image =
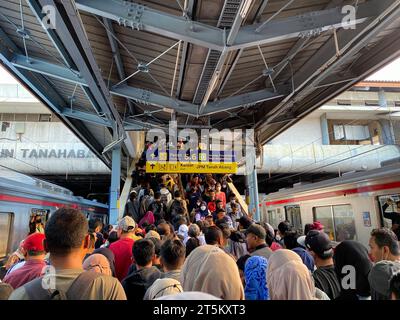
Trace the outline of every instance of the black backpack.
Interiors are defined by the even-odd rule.
[[[175,198],[172,203],[170,209],[170,214],[169,214],[171,218],[173,218],[178,215],[182,215],[184,212],[182,205],[180,200],[176,200]]]

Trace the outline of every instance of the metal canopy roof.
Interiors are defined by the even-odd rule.
[[[400,0],[324,0],[154,0],[150,1],[96,0],[9,0],[0,3],[0,58],[3,64],[61,118],[106,164],[110,165],[110,156],[102,151],[107,145],[124,137],[125,131],[167,126],[171,118],[178,119],[178,127],[256,128],[258,143],[264,143],[327,101],[400,55]],[[348,12],[342,13],[343,5],[356,5],[356,17],[344,29],[342,22]],[[125,156],[132,152],[129,141],[125,140]]]

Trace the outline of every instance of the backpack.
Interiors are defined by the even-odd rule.
[[[182,205],[180,201],[175,199],[172,203],[170,209],[170,217],[172,218],[183,213],[184,210],[183,209]]]
[[[42,277],[30,282],[24,286],[26,292],[30,300],[79,300],[82,295],[88,287],[92,284],[94,280],[103,275],[97,272],[87,271],[83,271],[79,276],[75,278],[67,291],[65,292],[58,290],[44,289],[42,285]]]

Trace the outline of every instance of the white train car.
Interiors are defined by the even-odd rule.
[[[10,253],[17,249],[19,244],[28,234],[30,221],[34,217],[39,216],[44,224],[47,221],[51,214],[59,208],[63,207],[79,209],[85,214],[88,219],[92,219],[96,218],[101,219],[106,225],[108,222],[108,205],[74,196],[70,190],[64,188],[51,183],[10,170],[0,166],[0,266],[3,259],[7,257]]]
[[[289,220],[297,230],[303,231],[305,224],[318,220],[325,226],[325,230],[333,241],[342,241],[348,239],[357,240],[367,246],[371,231],[375,228],[383,226],[391,227],[391,220],[383,218],[383,207],[389,197],[395,201],[400,201],[400,164],[394,164],[366,172],[360,172],[348,174],[341,177],[320,182],[301,185],[266,195],[261,204],[261,221],[266,221],[276,228],[280,221]],[[397,212],[395,203],[385,211]]]

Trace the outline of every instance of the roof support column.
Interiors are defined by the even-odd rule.
[[[109,209],[109,223],[115,226],[118,222],[119,214],[119,202],[120,190],[121,168],[121,144],[116,145],[112,151],[112,163],[111,184],[110,188]]]
[[[379,121],[382,127],[383,134],[382,135],[384,144],[391,145],[395,144],[395,135],[393,125],[393,123],[391,119],[387,120],[383,120]],[[385,91],[381,88],[378,93],[379,99],[379,103],[380,107],[384,109],[388,107],[387,99],[386,98]],[[390,109],[389,107],[389,111],[391,112]],[[390,118],[390,114],[389,112],[389,116]]]
[[[320,118],[321,133],[322,139],[322,144],[324,145],[328,145],[330,144],[329,133],[327,118],[327,116],[325,112]]]

